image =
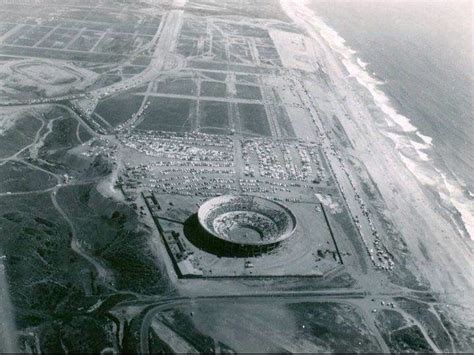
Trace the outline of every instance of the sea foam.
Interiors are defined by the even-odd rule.
[[[433,153],[433,138],[421,133],[409,118],[399,113],[393,105],[389,97],[382,91],[381,87],[384,83],[377,79],[367,71],[369,64],[356,56],[357,52],[348,46],[345,41],[334,29],[330,27],[307,6],[308,0],[301,3],[293,3],[295,7],[301,7],[297,10],[299,15],[303,16],[318,30],[320,35],[328,45],[340,58],[350,77],[356,78],[357,82],[369,91],[375,103],[383,113],[387,125],[383,134],[393,141],[402,161],[419,182],[436,190],[444,203],[449,204],[458,211],[464,224],[465,230],[461,228],[459,232],[464,235],[467,231],[470,238],[474,240],[474,205],[473,193],[466,188],[463,182],[450,172],[443,172],[435,166],[434,160],[430,158]]]

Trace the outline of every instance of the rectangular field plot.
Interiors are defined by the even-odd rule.
[[[227,78],[227,74],[226,73],[210,72],[206,72],[202,71],[204,72],[199,72],[199,75],[206,80],[216,81],[225,82]]]
[[[98,44],[94,49],[95,52],[118,53],[124,53],[131,52],[134,40],[132,35],[124,34],[109,34],[102,38]]]
[[[190,38],[181,38],[178,43],[177,48],[177,53],[187,58],[187,57],[196,56],[198,53],[198,42],[196,39]]]
[[[150,105],[143,115],[143,121],[135,128],[142,130],[151,130],[164,131],[183,132],[190,131],[195,125],[195,121],[196,101],[192,100],[184,99],[161,97],[149,97]]]
[[[201,96],[218,97],[226,97],[227,95],[227,88],[225,83],[213,82],[207,81],[203,81],[201,84]]]
[[[266,113],[264,105],[256,104],[238,104],[238,112],[240,117],[242,133],[246,134],[255,134],[265,136],[271,136],[272,134],[271,130]]]
[[[249,25],[245,25],[230,23],[215,21],[215,25],[219,26],[223,31],[229,35],[249,37],[255,37],[268,38],[269,36],[268,31],[259,27]]]
[[[5,19],[6,22],[0,22],[0,28],[4,35],[8,32],[10,32],[6,38],[3,38],[3,42],[6,43],[11,43],[19,36],[23,35],[27,33],[29,29],[33,28],[33,26],[26,25],[7,22]],[[4,21],[2,20],[0,19],[0,21]]]
[[[82,32],[80,36],[71,43],[68,48],[69,49],[85,51],[90,51],[98,41],[99,40],[101,36],[101,32],[97,31],[96,31],[87,30]]]
[[[95,111],[95,113],[99,115],[107,121],[113,126],[115,126],[126,121],[131,118],[132,114],[136,113],[138,111],[143,100],[142,96],[133,95],[129,93],[119,95],[105,100],[99,103]]]
[[[64,49],[79,31],[76,29],[63,29],[59,28],[51,34],[38,44],[39,47],[45,48]]]
[[[211,129],[224,129],[227,131],[229,127],[229,116],[228,103],[224,102],[206,101],[202,101],[200,104],[199,116],[200,118],[200,130],[206,133],[215,132]]]
[[[15,45],[22,46],[33,46],[36,42],[36,40],[31,39],[27,37],[18,37],[14,42]]]
[[[251,51],[249,47],[246,43],[242,44],[232,44],[230,50],[230,61],[236,63],[252,64],[253,63],[253,59]]]
[[[226,50],[226,43],[223,41],[218,41],[214,40],[212,44],[212,53],[214,56],[214,60],[217,61],[227,61],[228,59],[227,53]]]
[[[187,67],[199,70],[201,69],[206,70],[219,70],[226,71],[229,69],[227,64],[226,63],[218,62],[214,62],[198,60],[196,60],[192,59],[187,61]]]
[[[155,92],[160,93],[166,94],[187,95],[195,95],[197,91],[197,85],[192,78],[180,77],[176,78],[167,78],[158,82],[157,83]]]
[[[259,58],[262,64],[270,65],[275,66],[280,66],[282,65],[278,51],[273,47],[267,47],[257,46],[257,49],[259,54]]]
[[[261,92],[259,87],[257,86],[243,85],[237,84],[236,87],[236,97],[238,98],[254,100],[261,100],[262,98]]]
[[[138,74],[142,72],[146,69],[146,66],[124,66],[122,69],[122,73],[125,75],[134,75]]]
[[[94,50],[94,52],[98,52],[120,54],[128,54],[147,43],[151,40],[152,36],[137,36],[126,34],[122,34],[110,33],[105,36],[99,43]]]
[[[259,82],[258,77],[253,75],[236,75],[236,82],[240,84],[258,84]]]
[[[26,25],[20,26],[22,27],[17,28],[11,32],[3,39],[3,43],[8,44],[13,44],[18,40],[22,38],[27,38],[28,34],[31,32],[34,27],[32,26]]]
[[[89,22],[69,22],[65,24],[67,27],[78,28],[84,28],[87,30],[94,31],[105,32],[111,28],[108,24]]]
[[[33,44],[40,40],[50,32],[52,31],[52,27],[40,26],[34,26],[27,32],[23,34],[22,38],[26,38],[31,40]]]
[[[137,31],[139,34],[153,36],[157,32],[159,24],[155,25],[157,26],[149,27],[145,26],[141,26],[137,28]]]
[[[286,137],[296,137],[296,135],[285,107],[284,105],[275,105],[274,108],[275,116],[279,126],[281,134]]]

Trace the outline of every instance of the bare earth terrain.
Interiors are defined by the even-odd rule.
[[[407,128],[391,122],[389,113],[351,71],[348,60],[328,36],[328,30],[300,0],[250,0],[62,1],[45,0],[38,4],[0,4],[0,352],[331,352],[469,352],[474,348],[473,244],[458,212],[417,180],[388,137]],[[232,203],[217,205],[205,203],[217,196]]]

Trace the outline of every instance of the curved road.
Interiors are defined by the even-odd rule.
[[[53,204],[56,209],[68,224],[71,230],[71,249],[79,255],[85,259],[94,266],[100,279],[104,282],[109,285],[113,285],[113,277],[111,273],[98,262],[83,250],[77,238],[76,231],[74,224],[61,207],[58,203],[56,195],[60,188],[58,185],[51,193],[51,199]]]

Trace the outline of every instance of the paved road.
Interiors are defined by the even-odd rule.
[[[147,307],[141,323],[140,338],[140,353],[149,353],[148,340],[149,328],[155,316],[161,311],[192,302],[195,304],[199,302],[214,302],[228,300],[232,300],[236,302],[243,301],[247,302],[254,301],[262,302],[262,299],[267,298],[269,302],[331,302],[339,300],[349,299],[364,298],[367,293],[354,291],[339,292],[329,291],[284,291],[282,292],[262,292],[251,294],[212,296],[188,297],[179,297],[166,299],[155,303]]]
[[[375,308],[380,308],[372,300],[392,300],[397,297],[412,299],[416,296],[431,295],[429,292],[408,290],[410,289],[396,288],[388,289],[381,292],[373,292],[357,291],[346,288],[342,289],[311,291],[275,291],[235,294],[229,294],[189,297],[169,297],[149,303],[138,303],[144,309],[139,316],[141,320],[140,338],[139,349],[140,353],[149,353],[149,330],[156,315],[165,310],[184,305],[208,302],[216,303],[220,301],[243,302],[263,302],[275,304],[299,303],[304,302],[319,302],[346,303],[356,308],[362,318],[379,344],[381,350],[385,353],[390,353],[389,349],[376,326],[372,311]],[[421,330],[429,344],[435,352],[440,352],[440,350],[425,329],[424,325],[402,309],[396,310],[407,320],[408,324],[416,324]],[[127,301],[120,304],[120,306],[137,306],[137,301]],[[451,338],[451,348],[455,349]]]
[[[72,221],[59,204],[56,197],[57,192],[60,187],[56,187],[51,194],[51,199],[53,204],[56,209],[64,219],[69,225],[71,230],[71,243],[70,245],[72,250],[85,259],[94,266],[100,279],[104,282],[109,285],[113,283],[113,277],[111,273],[104,267],[87,253],[82,248],[77,238],[76,231],[75,227]]]
[[[304,83],[298,80],[294,80],[295,91],[303,104],[308,110],[320,136],[321,147],[328,162],[346,204],[357,229],[373,263],[377,267],[389,269],[390,265],[388,259],[378,260],[376,254],[378,245],[381,250],[383,250],[381,243],[378,239],[374,225],[371,218],[371,214],[367,214],[368,209],[360,203],[361,197],[359,192],[351,175],[340,154],[336,149],[329,134],[325,128],[312,97],[310,95],[305,87]]]

